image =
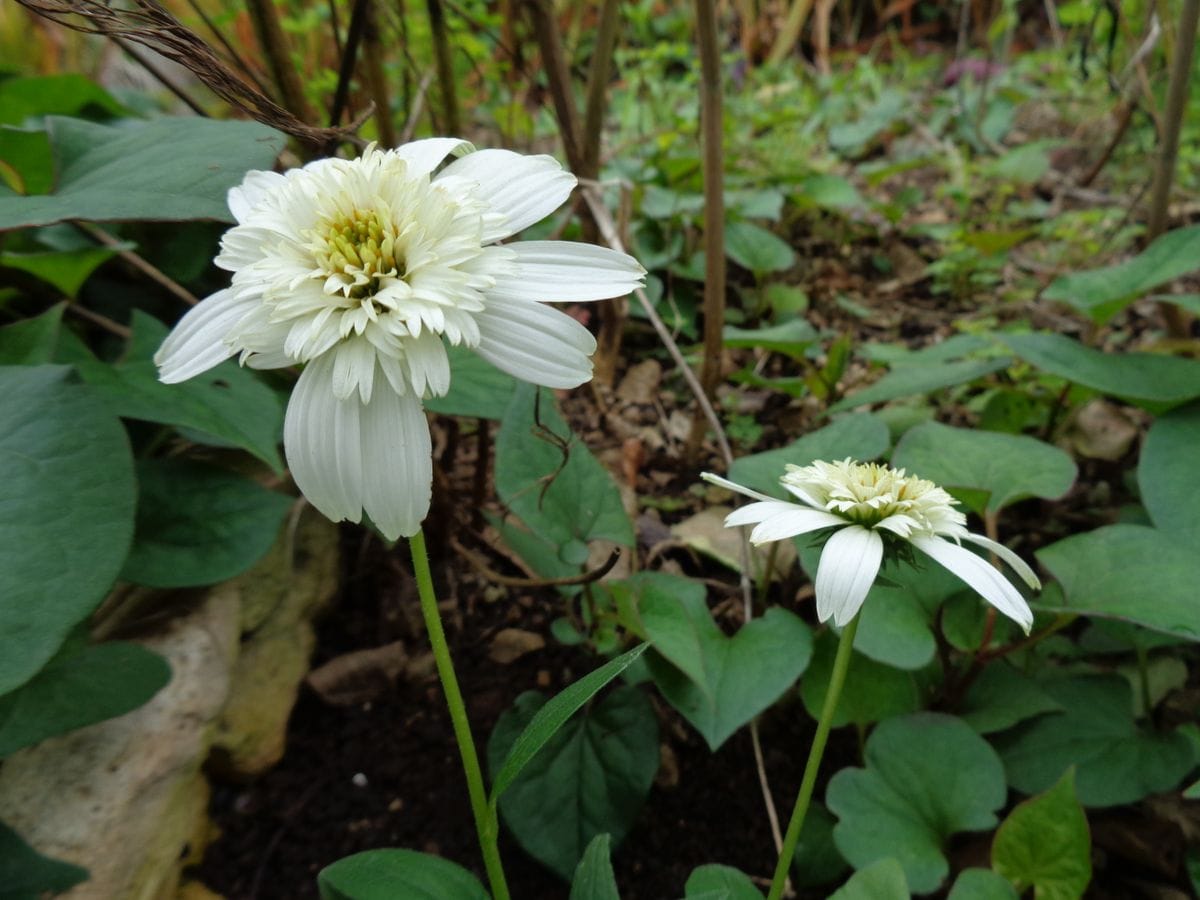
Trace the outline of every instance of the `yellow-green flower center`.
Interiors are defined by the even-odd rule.
[[[361,299],[374,293],[379,287],[381,278],[402,277],[403,260],[396,247],[396,231],[392,223],[377,210],[356,210],[348,215],[342,213],[314,231],[312,248],[315,258],[323,272],[330,280],[326,289],[339,290],[351,299]]]

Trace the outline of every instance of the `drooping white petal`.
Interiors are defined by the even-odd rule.
[[[365,511],[384,536],[391,540],[415,535],[429,509],[432,479],[432,451],[429,427],[419,399],[411,394],[400,397],[381,383],[361,412],[363,497]]]
[[[494,211],[504,217],[503,223],[485,221],[483,243],[490,243],[508,237],[541,220],[560,207],[568,198],[576,183],[575,177],[564,170],[552,156],[525,156],[507,150],[487,149],[468,154],[445,167],[435,180],[460,178],[477,186],[474,193]]]
[[[494,274],[496,285],[487,291],[487,296],[544,301],[584,302],[626,295],[641,285],[645,270],[629,255],[591,244],[560,241],[526,241],[506,247],[515,257],[510,259],[505,274]]]
[[[910,539],[912,544],[920,549],[967,584],[987,601],[1018,624],[1028,633],[1033,623],[1033,615],[1024,598],[990,563],[968,550],[938,537],[916,536]]]
[[[456,138],[439,137],[423,139],[407,143],[390,152],[407,161],[409,174],[429,174],[449,155],[459,156],[470,153],[475,149],[470,142]]]
[[[735,483],[721,476],[706,472],[701,474],[702,479],[712,484],[726,489],[764,502],[779,503],[786,502]]]
[[[431,331],[425,330],[420,336],[409,339],[405,344],[405,359],[412,391],[418,399],[425,396],[427,391],[431,396],[442,396],[449,390],[451,373],[448,356],[441,338]]]
[[[246,315],[255,309],[261,301],[256,297],[240,297],[229,289],[223,289],[206,298],[187,312],[167,337],[153,357],[159,369],[159,379],[165,383],[177,383],[201,374],[232,356],[237,350],[224,340],[232,328]]]
[[[824,509],[823,504],[809,491],[799,485],[783,480],[781,483],[785,490],[792,494],[806,504],[817,509]]]
[[[981,535],[965,531],[957,535],[960,539],[974,543],[993,552],[1008,564],[1028,586],[1036,590],[1041,590],[1041,581],[1033,570],[1024,560],[1008,547]]]
[[[481,340],[475,350],[485,359],[502,370],[522,380],[552,388],[572,388],[588,380],[592,372],[591,355],[596,349],[595,338],[579,322],[551,307],[531,302],[499,300],[488,303],[487,309],[475,315]]]
[[[355,337],[343,341],[328,353],[334,358],[331,389],[334,396],[339,401],[345,400],[357,393],[362,404],[369,402],[372,396],[375,370],[375,352],[368,341],[360,337]]]
[[[247,172],[241,184],[230,188],[227,194],[227,204],[235,219],[240,223],[244,223],[250,218],[253,211],[268,197],[275,191],[279,190],[286,181],[283,175],[270,171],[254,170]]]
[[[361,415],[362,405],[357,395],[338,401],[333,392],[334,355],[327,354],[309,363],[300,376],[287,408],[284,429],[285,452],[290,470],[298,487],[312,505],[332,521],[360,521],[363,504],[363,469]]]
[[[774,515],[796,508],[794,504],[785,501],[773,500],[764,500],[745,505],[728,514],[724,522],[725,527],[731,527],[750,524],[757,524]],[[706,477],[708,472],[701,476]]]
[[[821,554],[815,586],[819,621],[825,621],[832,617],[837,626],[845,626],[860,609],[881,565],[884,543],[876,532],[852,524],[834,533],[826,543]]]
[[[750,541],[755,545],[805,534],[825,528],[846,525],[845,520],[833,514],[793,504],[786,504],[788,508],[763,519],[751,532]]]

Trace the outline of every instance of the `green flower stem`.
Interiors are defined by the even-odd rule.
[[[440,681],[443,687],[461,757],[481,851],[494,900],[509,900],[510,896],[507,886],[498,848],[498,822],[490,812],[484,782],[465,707],[442,626],[432,579],[423,532],[419,530],[409,541],[422,612]]]
[[[788,875],[815,785],[816,779],[851,658],[851,651],[860,618],[857,614],[846,626],[841,635],[815,736],[811,745],[801,785],[787,830],[769,894],[767,900],[781,900],[788,879]]]

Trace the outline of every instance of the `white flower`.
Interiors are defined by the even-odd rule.
[[[749,539],[757,544],[836,527],[822,550],[815,585],[818,618],[845,625],[858,613],[882,563],[886,541],[902,540],[919,549],[962,580],[1028,632],[1034,617],[1022,595],[987,561],[959,545],[964,540],[983,546],[1008,563],[1031,588],[1040,589],[1040,581],[1030,567],[1008,547],[966,530],[964,515],[952,507],[957,501],[937,485],[883,465],[857,463],[848,459],[833,463],[819,461],[804,467],[789,465],[780,480],[783,487],[802,503],[777,500],[706,472],[703,479],[757,500],[727,515],[725,526],[755,524]]]
[[[430,435],[420,400],[447,393],[452,378],[444,342],[464,345],[512,376],[551,388],[572,388],[590,379],[595,339],[579,322],[542,301],[590,301],[624,295],[640,284],[645,271],[630,256],[588,244],[536,240],[502,247],[497,243],[549,215],[567,199],[576,182],[553,158],[474,148],[462,140],[434,137],[385,152],[370,146],[358,160],[324,159],[283,174],[253,170],[228,195],[228,204],[238,224],[225,234],[215,264],[234,273],[231,286],[206,298],[183,317],[155,356],[162,382],[174,383],[193,377],[236,354],[243,364],[262,369],[305,364],[287,409],[284,438],[287,460],[298,487],[315,507],[333,520],[359,521],[364,510],[384,535],[392,539],[416,533],[429,508],[432,474]],[[433,173],[449,154],[460,157]]]

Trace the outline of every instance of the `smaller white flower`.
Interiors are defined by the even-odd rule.
[[[804,467],[789,465],[780,480],[783,487],[802,503],[777,500],[710,473],[701,475],[707,481],[757,500],[733,512],[724,520],[727,527],[755,524],[749,540],[755,545],[830,528],[838,529],[828,539],[822,551],[815,584],[818,617],[821,622],[832,618],[837,625],[844,626],[858,613],[881,567],[886,542],[903,541],[917,548],[954,574],[1028,633],[1034,619],[1028,604],[1016,588],[989,562],[961,546],[963,540],[985,547],[1002,559],[1032,588],[1041,589],[1040,580],[1029,566],[1008,547],[965,529],[965,516],[953,507],[957,503],[946,491],[931,482],[879,464],[861,464],[848,459],[832,463],[820,461]]]

